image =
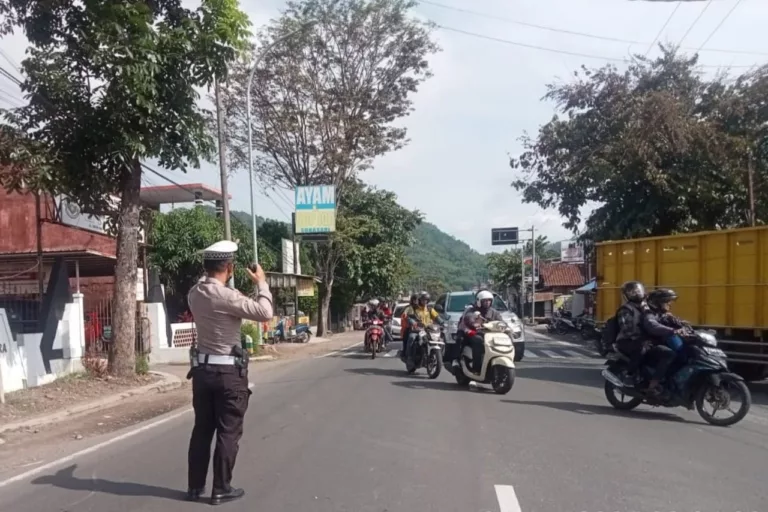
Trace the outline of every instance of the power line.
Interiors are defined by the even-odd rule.
[[[437,28],[495,42],[532,49],[554,53],[607,61],[627,63],[627,59],[623,58],[603,56],[598,55],[551,48],[528,44],[495,37],[468,31],[445,26],[433,22]],[[752,68],[753,65],[730,66],[714,65],[698,65],[704,68],[721,68],[725,67],[734,68]]]
[[[679,8],[682,2],[677,2],[675,7],[661,28],[658,32],[654,39],[649,45],[647,50],[644,57],[647,57],[655,44],[661,36]]]
[[[605,41],[625,44],[648,45],[648,41],[640,41],[593,34],[537,24],[513,19],[491,14],[447,5],[429,0],[420,0],[419,4],[431,5],[440,8],[504,22],[552,32]],[[768,56],[768,52],[764,52],[737,50],[707,48],[701,50],[706,52],[752,55],[759,55]],[[669,18],[660,32],[664,30],[674,14],[680,8],[680,3],[678,3]],[[653,46],[662,33],[660,33],[650,45]],[[691,47],[687,47],[683,49],[694,50],[695,48]]]
[[[720,22],[704,41],[699,48],[699,50],[709,42],[709,41],[721,27],[743,0],[737,0],[733,6],[723,18]]]
[[[700,12],[696,19],[692,23],[679,41],[678,46],[680,46],[685,39],[699,21],[710,6],[713,0],[708,0],[708,1]]]

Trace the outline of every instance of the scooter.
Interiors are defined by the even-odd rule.
[[[375,318],[368,323],[368,327],[365,334],[365,342],[364,344],[366,352],[371,352],[371,359],[375,359],[377,353],[382,351],[384,348],[384,333],[383,322],[377,318]]]
[[[464,346],[458,365],[452,365],[451,370],[456,379],[457,384],[465,388],[472,382],[490,384],[496,394],[507,394],[512,388],[515,380],[514,347],[510,334],[510,328],[504,321],[493,321],[484,323],[475,330],[466,332],[465,336],[473,336],[479,333],[484,337],[485,349],[480,374],[475,374],[471,369],[473,365],[473,354],[470,346]]]

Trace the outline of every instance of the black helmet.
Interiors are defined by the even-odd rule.
[[[415,293],[410,296],[410,303],[412,304],[417,303],[419,298],[418,294]]]
[[[419,295],[418,299],[420,302],[423,301],[429,302],[431,297],[430,296],[428,292],[424,291],[422,291]]]
[[[656,306],[660,306],[675,301],[678,297],[674,290],[670,289],[658,289],[649,293],[647,299],[649,304]]]
[[[640,304],[645,298],[645,290],[643,284],[638,281],[628,281],[622,285],[621,292],[625,299],[629,302]]]

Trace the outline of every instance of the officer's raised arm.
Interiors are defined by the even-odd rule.
[[[242,318],[255,321],[268,321],[272,319],[273,315],[273,309],[272,296],[267,284],[263,270],[257,264],[256,271],[246,270],[249,276],[256,286],[256,298],[252,299],[242,294],[236,292],[232,294],[232,298],[228,301],[227,308],[229,313]]]

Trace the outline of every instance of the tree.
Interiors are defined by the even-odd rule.
[[[346,192],[340,204],[337,221],[340,227],[336,241],[341,258],[339,264],[339,279],[332,293],[340,299],[334,302],[336,312],[346,312],[355,300],[365,300],[376,297],[394,297],[404,287],[404,280],[408,273],[408,263],[404,251],[413,241],[413,232],[421,220],[421,213],[404,209],[396,201],[396,196],[391,192],[368,187],[357,179],[347,184]]]
[[[223,220],[216,217],[204,208],[179,208],[165,214],[156,214],[152,221],[150,260],[158,270],[169,301],[169,309],[180,313],[187,310],[186,297],[190,289],[203,273],[200,250],[220,240],[223,229]],[[235,287],[247,294],[253,292],[253,284],[244,269],[250,264],[250,256],[253,252],[251,231],[249,227],[235,220],[232,224],[233,238],[239,240],[239,249],[236,256],[235,275]],[[276,270],[278,257],[270,247],[260,246],[260,260],[265,270]]]
[[[765,187],[765,154],[744,149],[761,147],[760,137],[767,117],[762,102],[750,103],[765,92],[767,71],[763,68],[731,84],[722,76],[706,80],[696,69],[697,59],[678,55],[662,46],[663,55],[652,61],[638,56],[625,72],[619,72],[613,65],[594,70],[583,68],[572,83],[549,86],[545,98],[555,102],[562,114],[541,127],[537,138],[523,137],[524,152],[510,164],[522,172],[512,185],[523,192],[523,200],[547,208],[555,206],[566,220],[564,225],[576,233],[580,232],[583,208],[591,201],[599,205],[586,219],[582,237],[597,240],[668,234],[681,231],[723,228],[744,225],[747,220],[748,204],[747,153],[755,154],[756,180]],[[768,212],[763,202],[757,210],[763,219]]]
[[[427,58],[439,48],[431,41],[429,29],[408,13],[417,2],[410,0],[306,0],[288,2],[285,13],[260,35],[259,53],[262,59],[255,73],[252,89],[253,141],[258,153],[255,162],[260,176],[267,185],[288,188],[307,185],[334,184],[337,188],[337,201],[343,200],[347,181],[371,166],[376,157],[400,148],[407,142],[405,128],[394,123],[410,113],[412,106],[411,97],[430,74]],[[230,86],[223,96],[228,112],[227,136],[231,142],[233,166],[247,168],[248,154],[245,88],[251,62],[243,62],[232,74]],[[318,327],[319,335],[324,331],[337,267],[341,259],[344,234],[339,232],[321,247],[318,256],[318,272],[325,285],[321,286],[322,306]],[[344,224],[340,221],[336,230],[342,231]]]
[[[505,290],[509,288],[520,290],[521,278],[521,253],[519,249],[509,249],[499,253],[492,253],[488,255],[488,268],[490,277],[495,287],[498,291]]]
[[[30,103],[9,116],[10,123],[29,140],[29,147],[42,163],[32,171],[43,173],[41,182],[50,192],[64,193],[76,199],[85,210],[113,216],[117,231],[117,261],[115,273],[114,341],[109,359],[111,373],[122,376],[133,373],[136,305],[135,294],[140,214],[139,196],[143,159],[156,159],[163,168],[184,170],[187,165],[198,166],[200,158],[210,155],[214,142],[208,134],[195,87],[205,87],[226,75],[227,66],[243,47],[249,22],[235,0],[203,0],[197,10],[183,8],[178,0],[73,2],[69,1],[15,0],[2,4],[10,23],[23,29],[31,45],[22,66],[26,77],[22,87]],[[119,197],[119,206],[110,201],[110,195]]]

